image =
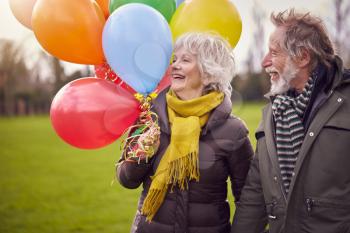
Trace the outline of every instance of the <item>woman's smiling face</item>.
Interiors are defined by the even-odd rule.
[[[174,51],[174,55],[173,59],[171,77],[171,89],[176,93],[177,97],[183,100],[187,100],[200,97],[203,93],[204,85],[198,65],[197,57],[189,52],[184,48],[182,47]]]

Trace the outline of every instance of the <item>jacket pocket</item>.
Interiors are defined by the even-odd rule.
[[[350,120],[349,116],[333,116],[324,126],[324,128],[335,129],[349,131],[350,133]]]
[[[303,226],[311,231],[308,232],[329,233],[327,232],[341,233],[345,233],[344,229],[349,228],[350,214],[350,204],[349,200],[339,200],[326,198],[310,197],[306,197],[304,201],[305,201],[305,208],[307,213]]]
[[[350,210],[350,202],[347,200],[342,201],[333,199],[323,198],[311,197],[307,197],[305,200],[305,202],[307,209],[308,212],[312,212],[315,206],[315,208],[328,208],[341,209]],[[350,211],[349,214],[350,216]]]
[[[313,187],[321,187],[326,190],[328,189],[327,185],[332,188],[336,187],[346,193],[350,193],[350,187],[343,184],[349,183],[350,177],[349,168],[350,158],[349,154],[350,146],[350,116],[335,115],[325,124],[314,143],[309,164],[309,168],[313,176],[310,180],[310,185]],[[311,193],[324,193],[323,190],[315,190]]]

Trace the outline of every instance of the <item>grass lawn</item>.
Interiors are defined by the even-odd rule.
[[[49,233],[53,232],[116,233],[128,233],[135,213],[140,190],[128,190],[123,188],[116,182],[111,186],[114,176],[114,165],[119,157],[119,142],[98,150],[82,150],[74,148],[63,142],[55,133],[47,116],[35,117],[0,118],[0,233]],[[234,111],[246,122],[249,127],[252,139],[260,117],[261,103],[245,105]],[[255,144],[255,140],[251,141]]]

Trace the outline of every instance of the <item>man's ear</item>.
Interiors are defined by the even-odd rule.
[[[296,63],[299,68],[304,68],[309,66],[311,61],[311,57],[310,53],[307,49],[303,48],[302,47],[301,56],[296,58]]]

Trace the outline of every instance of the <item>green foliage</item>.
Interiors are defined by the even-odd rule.
[[[34,66],[27,68],[26,57],[23,48],[15,42],[8,40],[0,39],[0,115],[6,116],[21,115],[27,115],[48,113],[52,99],[57,92],[67,83],[73,80],[84,77],[91,76],[89,68],[87,65],[85,71],[76,71],[69,75],[66,74],[63,63],[56,58],[43,53],[38,60],[34,61]],[[44,75],[41,70],[42,66],[51,71],[51,76]]]
[[[111,186],[114,176],[115,163],[119,158],[119,142],[98,150],[80,150],[72,147],[63,142],[54,132],[47,116],[42,117],[12,118],[0,118],[0,233],[36,233],[40,232],[47,233],[55,232],[114,233],[124,233],[129,231],[137,206],[138,198],[142,189],[130,190],[121,187],[116,180]],[[235,113],[245,120],[253,135],[254,130],[257,126],[260,115],[261,103],[252,105],[243,105],[240,109],[236,109]],[[229,198],[231,204],[233,199],[231,194]]]

